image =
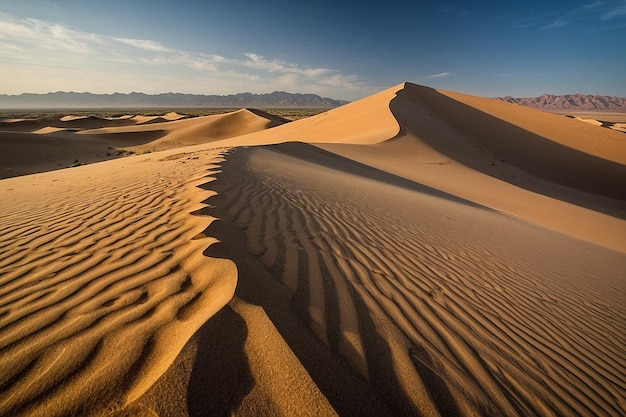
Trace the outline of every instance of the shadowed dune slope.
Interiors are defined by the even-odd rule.
[[[419,124],[412,122],[411,114],[406,112],[406,106],[421,105],[458,132],[464,138],[482,151],[526,172],[540,179],[596,194],[622,199],[626,199],[626,137],[617,132],[591,125],[582,125],[574,120],[556,115],[493,100],[442,91],[407,83],[406,87],[398,93],[399,104],[391,103],[394,114],[401,119],[401,125],[408,132],[419,134]],[[483,169],[463,155],[471,154],[465,148],[448,146],[444,143],[434,143],[433,138],[424,137],[434,147],[473,168]]]
[[[87,129],[103,127],[113,127],[128,126],[136,124],[136,121],[129,118],[103,118],[92,116],[64,116],[62,117],[45,117],[33,119],[24,119],[4,121],[0,121],[0,131],[11,131],[30,132],[47,127],[53,127],[61,129]]]
[[[396,415],[622,415],[626,409],[623,375],[626,370],[624,339],[626,318],[623,301],[626,255],[546,230],[415,184],[412,188],[405,180],[303,144],[285,144],[261,148],[237,149],[228,157],[215,185],[218,193],[212,200],[215,214],[228,224],[209,228],[221,241],[223,256],[242,250],[234,236],[244,232],[247,248],[283,287],[279,290],[258,281],[256,273],[241,275],[237,293],[243,299],[262,305],[288,342],[291,328],[281,325],[281,314],[297,315],[323,345],[334,354],[347,360]],[[315,374],[318,363],[309,363],[307,369],[336,410],[341,410],[341,399],[331,396],[338,389]],[[294,312],[276,311],[277,299],[287,299]],[[239,269],[258,270],[239,258]]]
[[[62,137],[58,132],[46,136],[27,132],[0,132],[0,178],[5,178],[69,167],[75,160],[104,159],[107,151],[107,144],[94,144],[88,149],[79,141],[69,138]]]
[[[626,215],[626,166],[620,162],[624,159],[624,138],[619,133],[591,125],[581,137],[579,124],[574,120],[525,108],[519,117],[516,112],[517,106],[486,99],[466,97],[466,101],[476,100],[490,114],[450,98],[445,94],[429,88],[408,84],[389,102],[390,109],[400,127],[399,133],[388,140],[367,147],[342,144],[340,140],[330,144],[316,144],[322,148],[369,165],[559,232],[621,251],[626,251],[626,224],[623,219]],[[585,138],[593,144],[586,147],[580,144]],[[539,131],[547,137],[538,136],[530,131]],[[506,121],[496,116],[508,117]]]

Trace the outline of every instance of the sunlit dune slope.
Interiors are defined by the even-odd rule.
[[[397,134],[399,130],[398,123],[389,109],[389,103],[401,86],[396,86],[369,97],[345,105],[314,116],[292,122],[283,126],[276,127],[266,134],[260,132],[232,138],[228,140],[219,141],[219,146],[248,146],[270,144],[294,141],[313,143],[331,143],[335,142],[355,144],[372,144],[387,140]]]
[[[155,157],[147,155],[0,181],[0,366],[0,416],[25,416],[105,415],[132,402],[151,386],[169,366],[191,336],[232,297],[237,280],[236,267],[230,260],[206,258],[201,252],[215,240],[199,234],[214,218],[190,214],[206,206],[200,202],[212,194],[206,186],[221,156],[216,150],[192,155],[172,152]]]

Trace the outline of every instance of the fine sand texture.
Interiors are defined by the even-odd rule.
[[[237,150],[224,164],[215,186],[218,193],[212,201],[221,220],[209,228],[228,250],[235,226],[245,235],[248,249],[282,286],[278,291],[259,281],[254,273],[239,276],[238,294],[247,301],[263,306],[276,324],[274,298],[286,297],[294,312],[327,349],[346,360],[383,399],[394,415],[618,415],[624,412],[625,327],[623,270],[626,266],[625,255],[517,220],[473,203],[342,158],[309,145],[293,144]],[[319,380],[318,384],[338,410],[344,398],[332,398],[335,381]],[[310,363],[309,373],[315,378],[320,360]],[[291,334],[287,325],[282,336],[297,339],[301,333]],[[241,250],[235,238],[230,250]]]
[[[173,112],[164,116],[80,117],[10,120],[0,123],[0,168],[5,178],[0,181],[0,416],[108,416],[515,416],[626,415],[626,135],[605,126],[496,101],[404,83],[345,106],[290,123],[255,109],[189,119]],[[74,159],[91,164],[63,169]],[[125,151],[100,163],[112,149]]]
[[[58,171],[3,180],[0,184],[0,204],[2,211],[0,224],[0,414],[8,416],[26,415],[102,415],[130,403],[151,386],[168,367],[194,332],[231,299],[237,280],[236,266],[229,260],[206,258],[201,252],[214,240],[199,234],[213,219],[191,214],[205,205],[200,202],[211,194],[209,185],[221,156],[216,150],[193,154],[165,154],[144,156]]]

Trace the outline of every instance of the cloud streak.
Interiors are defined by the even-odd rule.
[[[367,86],[352,75],[347,75],[333,69],[305,67],[296,63],[264,57],[253,52],[246,53],[241,56],[227,56],[176,49],[155,40],[120,37],[90,33],[65,27],[54,23],[33,19],[18,19],[0,12],[0,59],[4,62],[0,72],[0,93],[43,92],[64,90],[104,92],[141,90],[150,93],[164,92],[168,91],[223,94],[239,92],[243,89],[253,92],[265,92],[269,90],[304,91],[330,96],[337,96],[337,90],[364,95],[369,93]],[[21,74],[18,80],[8,74]],[[242,80],[255,82],[243,86]]]
[[[158,42],[147,40],[138,39],[120,38],[113,37],[112,39],[123,44],[129,45],[139,49],[143,49],[148,51],[159,52],[176,52],[176,51],[165,46]]]
[[[583,21],[589,23],[599,23],[604,22],[618,18],[622,16],[626,16],[626,2],[622,1],[616,2],[609,2],[597,1],[595,2],[586,4],[563,13],[551,22],[542,27],[543,30],[548,30],[560,28],[570,24],[570,23]]]
[[[425,78],[431,79],[440,78],[444,78],[449,76],[452,75],[450,72],[441,72],[443,73],[439,73],[426,76]]]
[[[626,16],[626,4],[620,6],[609,9],[604,12],[601,19],[604,21],[610,20],[621,16]]]

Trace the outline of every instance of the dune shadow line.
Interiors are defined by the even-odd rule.
[[[307,144],[289,143],[258,148],[238,149],[229,157],[212,188],[219,193],[210,199],[215,205],[211,212],[221,218],[211,224],[205,233],[221,240],[204,251],[208,257],[228,257],[236,263],[240,272],[237,295],[242,300],[263,307],[281,335],[334,408],[342,415],[383,415],[418,416],[424,413],[412,399],[411,387],[405,386],[394,371],[396,364],[388,339],[381,333],[360,294],[347,282],[357,318],[369,375],[366,381],[342,353],[340,347],[341,332],[340,313],[344,307],[338,294],[335,279],[347,279],[337,276],[333,278],[329,268],[339,270],[338,265],[326,264],[338,260],[331,257],[321,257],[313,244],[307,251],[302,247],[292,259],[297,258],[297,287],[289,292],[283,282],[284,268],[279,267],[289,258],[283,253],[273,255],[276,265],[261,263],[264,254],[251,255],[250,250],[242,250],[248,242],[256,242],[258,235],[273,236],[276,251],[287,252],[287,245],[301,245],[294,233],[296,227],[307,227],[301,200],[281,199],[281,187],[263,179],[263,171],[274,167],[260,166],[258,171],[248,165],[261,163],[268,150],[289,155],[294,158],[343,172],[347,172],[417,191],[429,193],[430,189],[417,183],[382,172]],[[424,383],[435,408],[443,415],[460,415],[452,393],[444,380],[422,363],[413,363],[414,370]],[[324,288],[324,334],[327,338],[327,343],[320,341],[318,324],[310,314],[312,280],[321,281]],[[278,213],[283,213],[286,229],[281,232],[276,229]],[[310,266],[314,262],[321,276],[313,277]],[[359,404],[363,395],[369,395],[371,404]],[[447,199],[447,194],[432,190],[436,195]],[[263,203],[262,207],[254,209],[253,205]]]
[[[261,261],[262,255],[253,255],[247,243],[250,223],[241,220],[247,217],[245,213],[252,205],[249,192],[265,192],[256,180],[255,174],[247,170],[248,160],[258,149],[236,149],[222,165],[222,169],[212,189],[218,193],[210,198],[212,206],[205,212],[218,218],[203,233],[220,241],[206,249],[204,255],[212,257],[224,257],[232,260],[237,266],[239,274],[236,297],[248,303],[262,307],[283,339],[298,359],[322,393],[339,415],[380,416],[393,415],[390,408],[368,383],[346,360],[316,338],[308,325],[310,321],[306,313],[306,307],[299,304],[308,303],[308,276],[304,274],[298,277],[300,288],[299,295],[290,294],[280,280],[280,269],[267,268]],[[306,269],[308,258],[301,252],[300,268]],[[271,210],[271,202],[266,209]],[[282,253],[281,259],[286,259]]]
[[[381,183],[432,196],[444,199],[469,206],[486,210],[494,211],[490,208],[479,204],[428,186],[420,183],[385,171],[320,148],[314,145],[300,142],[288,142],[286,143],[260,146],[257,148],[263,148],[275,152],[288,155],[332,170],[373,180]],[[363,145],[352,145],[355,146],[365,146]]]
[[[245,349],[245,345],[248,335],[247,325],[244,319],[227,304],[206,322],[196,333],[197,348],[191,372],[187,394],[187,408],[190,417],[214,417],[230,415],[236,410],[243,400],[253,389],[255,382],[250,370],[248,359]],[[220,241],[207,247],[203,252],[204,256],[214,259],[229,259],[227,254],[220,250],[223,246]],[[217,196],[214,195],[203,201],[204,207],[191,213],[193,215],[209,215],[211,208],[209,201]],[[208,182],[196,186],[209,191],[215,183],[212,177]]]

